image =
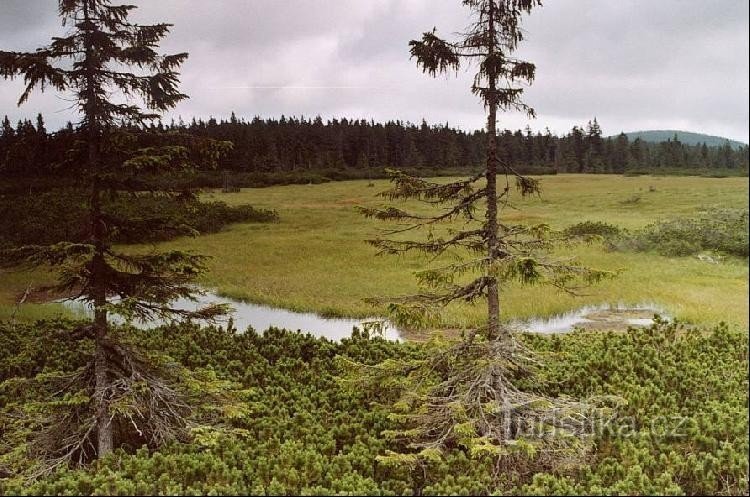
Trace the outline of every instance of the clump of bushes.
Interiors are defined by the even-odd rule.
[[[255,208],[249,205],[230,206],[220,201],[203,202],[193,199],[171,199],[148,197],[141,198],[122,198],[109,204],[105,208],[111,215],[126,219],[128,227],[115,234],[116,241],[123,243],[132,243],[162,241],[184,234],[203,234],[217,232],[229,224],[254,222],[265,223],[278,221],[278,214],[274,211]]]
[[[714,209],[700,213],[694,217],[684,217],[659,221],[633,233],[623,237],[614,244],[614,248],[644,251],[652,250],[666,256],[687,256],[696,254],[702,251],[711,251],[741,257],[747,257],[749,252],[748,221],[748,209]]]
[[[693,217],[684,217],[662,220],[635,231],[627,231],[609,223],[598,221],[586,221],[572,225],[563,230],[563,235],[567,238],[587,238],[598,237],[603,239],[609,249],[623,251],[653,251],[668,257],[692,256],[705,251],[740,257],[748,257],[749,252],[748,217],[748,210],[727,208],[704,211]]]
[[[85,239],[89,231],[86,198],[82,192],[67,188],[44,192],[31,192],[20,194],[10,194],[0,195],[0,248],[5,248],[30,244],[48,245],[64,240],[81,241]]]
[[[615,225],[599,221],[586,221],[569,226],[562,233],[567,237],[581,237],[598,236],[606,238],[610,238],[620,235],[621,229]]]
[[[660,255],[671,257],[678,257],[694,255],[701,251],[701,246],[697,243],[682,239],[675,239],[671,240],[667,240],[657,245],[656,250]]]
[[[103,209],[108,218],[121,221],[113,224],[126,226],[111,235],[116,243],[133,243],[163,241],[180,235],[217,232],[230,223],[249,222],[275,222],[279,218],[275,211],[255,208],[249,205],[230,206],[221,201],[201,202],[192,196],[174,197],[160,197],[129,195],[106,199]],[[68,188],[32,194],[12,194],[0,195],[0,249],[31,244],[51,244],[63,241],[83,241],[88,237],[89,229],[87,197],[84,191]]]

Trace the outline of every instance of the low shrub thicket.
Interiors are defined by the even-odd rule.
[[[563,231],[564,235],[568,237],[597,236],[608,238],[619,235],[621,232],[620,228],[612,224],[599,221],[587,221],[575,224],[568,227]]]
[[[612,250],[654,251],[662,255],[673,257],[694,255],[705,250],[738,257],[749,257],[748,209],[715,209],[702,212],[693,217],[684,217],[658,221],[641,229],[630,232],[604,222],[596,221],[587,221],[572,225],[562,231],[566,237],[582,237],[601,236]]]
[[[650,225],[623,240],[624,246],[640,250],[655,250],[663,255],[674,256],[691,255],[701,251],[712,251],[740,257],[748,257],[748,210],[736,209],[717,209],[703,212],[694,217],[686,217],[660,221]]]
[[[162,241],[181,234],[217,232],[229,223],[248,222],[273,222],[279,218],[274,211],[254,208],[248,205],[230,206],[220,201],[201,202],[191,197],[175,198],[124,195],[105,201],[104,211],[109,218],[125,219],[127,227],[113,234],[114,241],[121,243],[136,243]],[[60,189],[52,191],[20,195],[0,195],[0,248],[32,244],[50,244],[62,241],[80,241],[86,239],[90,229],[85,195],[81,191],[73,189]]]
[[[219,377],[237,382],[249,390],[248,415],[227,420],[228,430],[196,429],[191,443],[176,444],[154,451],[119,452],[85,469],[64,469],[29,483],[15,473],[26,466],[24,448],[10,442],[21,436],[11,431],[15,398],[8,395],[14,378],[58,370],[69,371],[78,366],[75,347],[84,346],[69,335],[74,323],[59,321],[15,326],[0,324],[0,466],[0,494],[289,494],[472,495],[495,494],[740,494],[748,492],[748,333],[721,326],[706,331],[686,330],[664,322],[647,329],[616,333],[579,332],[552,336],[526,336],[522,339],[545,360],[541,379],[545,395],[585,398],[595,395],[616,395],[624,399],[617,421],[620,429],[595,434],[594,451],[582,466],[562,467],[555,471],[538,471],[532,458],[522,467],[511,467],[496,475],[488,460],[472,460],[459,446],[422,468],[383,466],[376,457],[395,446],[380,434],[393,427],[385,398],[345,388],[337,381],[336,356],[371,364],[390,358],[420,354],[420,344],[394,343],[357,334],[339,343],[285,331],[235,333],[211,327],[172,325],[136,334],[142,348],[161,350],[190,369],[209,369]]]

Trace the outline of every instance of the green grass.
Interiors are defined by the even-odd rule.
[[[210,268],[202,283],[226,296],[275,306],[335,315],[367,316],[386,312],[363,302],[366,297],[407,294],[417,289],[412,272],[425,267],[426,261],[418,257],[375,257],[375,249],[363,243],[384,227],[383,223],[362,218],[354,206],[383,204],[375,195],[387,187],[387,180],[378,180],[370,188],[367,181],[351,181],[314,185],[296,185],[244,190],[235,194],[206,193],[205,198],[278,210],[281,220],[278,224],[236,224],[219,233],[195,238],[183,238],[160,244],[159,248],[178,248],[212,256]],[[671,315],[695,323],[710,324],[722,321],[748,327],[748,261],[734,259],[715,265],[692,258],[670,258],[648,253],[609,252],[596,245],[561,249],[558,255],[574,255],[585,264],[603,269],[624,269],[620,277],[586,289],[585,296],[572,297],[547,287],[507,287],[501,295],[504,317],[520,318],[551,315],[592,303],[654,303],[665,307]],[[501,216],[508,222],[547,223],[558,229],[586,220],[607,222],[628,229],[639,228],[660,218],[690,215],[703,209],[718,207],[748,207],[748,178],[719,178],[588,175],[563,175],[542,177],[542,197],[516,201],[517,210],[506,209]],[[0,316],[9,313],[9,297],[23,291],[26,281],[39,281],[40,273],[26,277],[17,274],[0,274]],[[482,320],[482,307],[458,306],[445,312],[445,325],[474,325]]]
[[[19,321],[32,321],[57,317],[74,317],[72,313],[61,305],[55,304],[40,304],[27,302],[22,305],[15,305],[30,285],[37,286],[52,281],[49,274],[41,270],[32,271],[12,270],[6,270],[0,269],[0,321],[11,319],[15,319]]]

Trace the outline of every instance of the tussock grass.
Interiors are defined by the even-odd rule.
[[[373,188],[364,180],[312,185],[295,185],[243,190],[232,194],[206,193],[204,200],[221,200],[231,205],[246,204],[279,211],[279,224],[236,224],[218,233],[194,238],[181,238],[160,244],[160,249],[178,248],[212,256],[210,271],[202,283],[224,295],[253,302],[330,315],[369,316],[386,312],[363,302],[366,297],[405,294],[417,290],[412,273],[428,264],[420,257],[375,257],[375,249],[363,243],[365,239],[375,237],[384,224],[362,218],[355,210],[355,205],[379,205],[383,202],[374,195],[387,187],[387,180],[376,180]],[[587,289],[584,297],[572,297],[546,287],[521,288],[513,285],[503,290],[501,304],[506,319],[556,314],[588,304],[607,302],[629,304],[653,303],[664,307],[673,316],[698,324],[723,322],[748,327],[748,260],[732,259],[714,265],[690,257],[672,258],[650,253],[610,252],[598,244],[561,248],[558,255],[575,256],[586,264],[603,269],[624,269],[619,277]],[[557,230],[586,220],[606,222],[627,229],[640,228],[659,219],[693,214],[711,208],[748,208],[748,178],[720,178],[589,175],[542,176],[542,197],[522,200],[516,197],[515,209],[506,209],[501,216],[508,222],[547,223]],[[444,313],[445,326],[460,326],[478,323],[484,314],[481,307],[457,306]],[[0,318],[8,312],[9,296],[25,288],[24,276],[0,274]],[[641,200],[636,203],[625,202],[637,195]],[[148,245],[133,249],[148,250]],[[29,275],[30,280],[44,275]]]

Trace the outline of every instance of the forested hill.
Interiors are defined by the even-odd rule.
[[[362,120],[335,119],[324,121],[320,118],[238,119],[232,114],[231,119],[183,122],[159,123],[150,128],[152,144],[173,131],[188,131],[192,134],[234,142],[234,149],[220,161],[219,168],[235,172],[234,177],[245,186],[285,182],[304,182],[331,179],[382,177],[386,168],[408,169],[425,175],[460,174],[481,169],[484,162],[485,137],[483,131],[466,132],[446,125],[413,124],[400,121],[381,123]],[[525,130],[503,130],[499,137],[500,159],[527,173],[599,173],[658,172],[664,174],[700,173],[713,175],[748,174],[748,146],[734,149],[726,142],[720,146],[693,145],[672,139],[653,144],[640,138],[631,139],[625,134],[605,138],[597,121],[593,120],[584,126],[577,126],[562,136]],[[76,128],[70,124],[57,132],[49,133],[40,114],[35,123],[27,120],[14,125],[5,117],[0,128],[0,172],[4,178],[50,176],[56,172],[65,173],[65,166],[59,163],[78,138]],[[207,173],[200,178],[210,178],[214,185],[218,176]]]
[[[673,130],[646,130],[642,131],[625,132],[625,134],[631,141],[638,138],[646,142],[655,143],[676,139],[687,145],[700,145],[705,144],[710,147],[719,147],[724,145],[728,142],[735,150],[740,149],[747,146],[747,144],[736,140],[733,140],[723,137],[685,131]]]

